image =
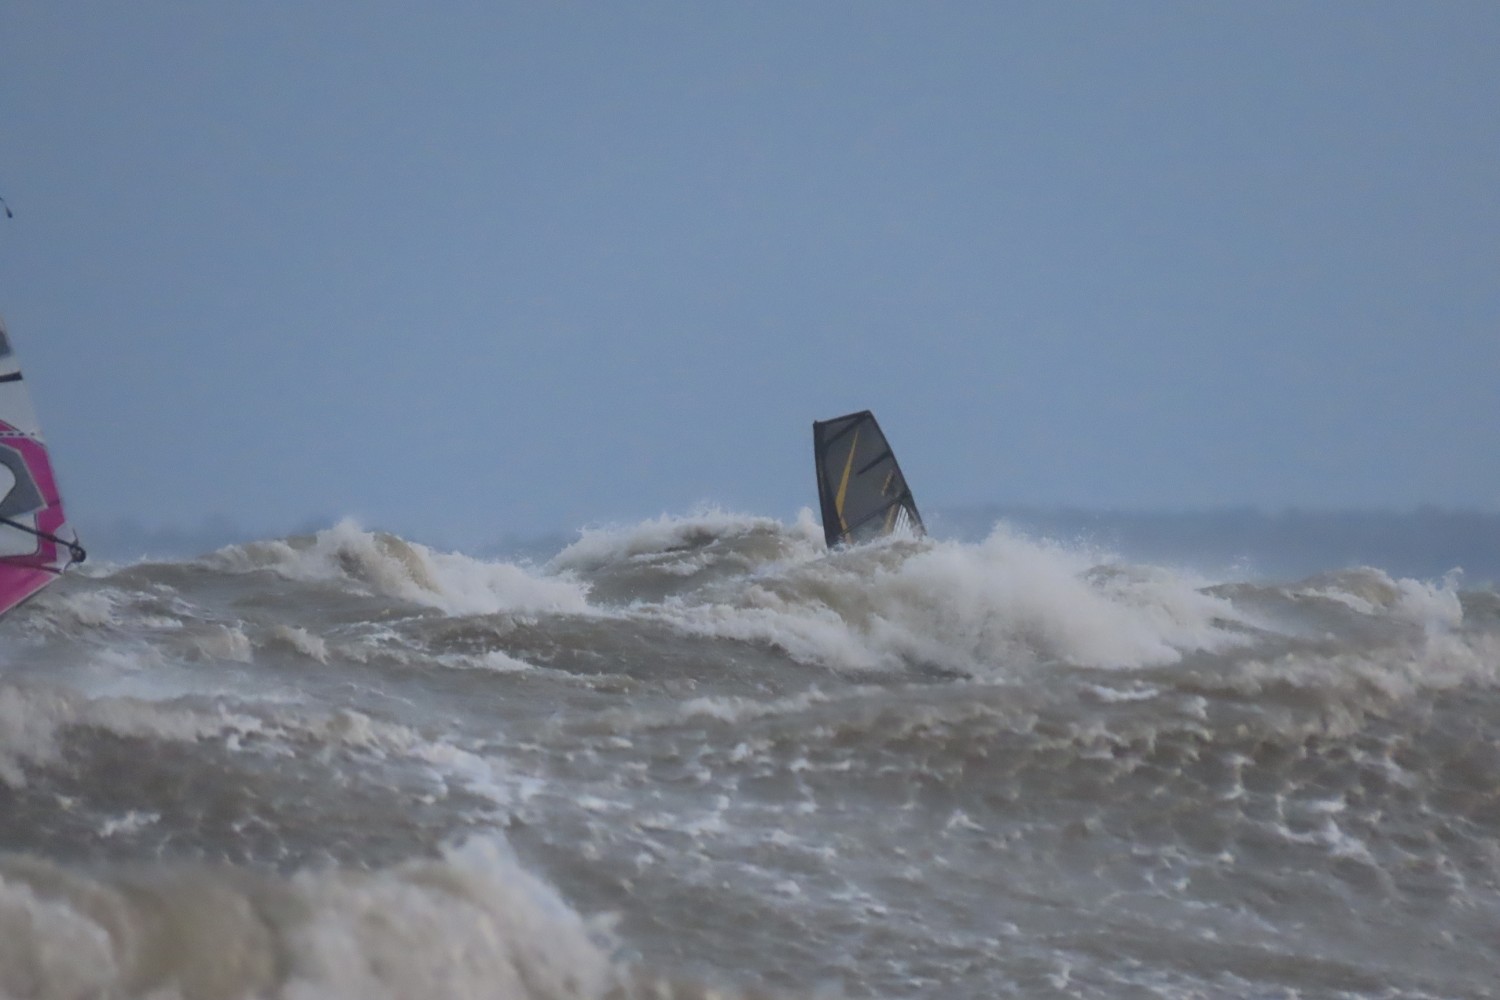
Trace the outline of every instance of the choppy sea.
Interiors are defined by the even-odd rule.
[[[581,533],[571,545],[534,564],[441,551],[344,522],[313,535],[235,545],[189,560],[86,565],[0,623],[0,996],[19,998],[497,998],[527,1000],[659,998],[1476,998],[1500,995],[1500,596],[1459,577],[1408,580],[1371,566],[1284,580],[1202,576],[997,527],[981,541],[900,538],[829,553],[815,524],[709,512]]]

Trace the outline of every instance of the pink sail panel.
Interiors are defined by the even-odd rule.
[[[15,479],[6,496],[0,499],[0,531],[5,532],[6,550],[0,557],[0,615],[17,605],[50,583],[73,560],[67,549],[57,541],[58,532],[64,527],[65,517],[45,445],[39,440],[0,420],[0,463],[7,467]]]
[[[66,521],[50,458],[40,433],[27,389],[4,328],[0,323],[0,616],[54,581],[67,566],[85,557]]]

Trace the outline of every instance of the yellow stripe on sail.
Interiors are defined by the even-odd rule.
[[[896,526],[898,514],[904,509],[899,505],[894,505],[888,509],[884,520],[883,533],[890,534]],[[883,483],[880,491],[882,496],[890,496],[890,489],[896,477],[896,471],[893,467],[888,473]]]
[[[856,430],[852,441],[835,500],[835,508],[838,515],[843,533],[847,534],[848,530],[847,522],[844,516],[844,509],[846,494],[858,441],[859,430]]]

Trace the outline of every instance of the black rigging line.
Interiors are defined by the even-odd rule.
[[[66,548],[70,556],[68,564],[83,563],[86,559],[86,552],[76,540],[68,541],[48,532],[39,530],[5,517],[0,517],[0,523],[22,531],[42,539],[53,542]]]

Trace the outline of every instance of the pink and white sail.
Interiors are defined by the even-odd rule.
[[[83,560],[84,554],[67,522],[47,450],[42,438],[29,395],[4,326],[0,322],[0,614],[5,613],[55,580],[68,565]]]

